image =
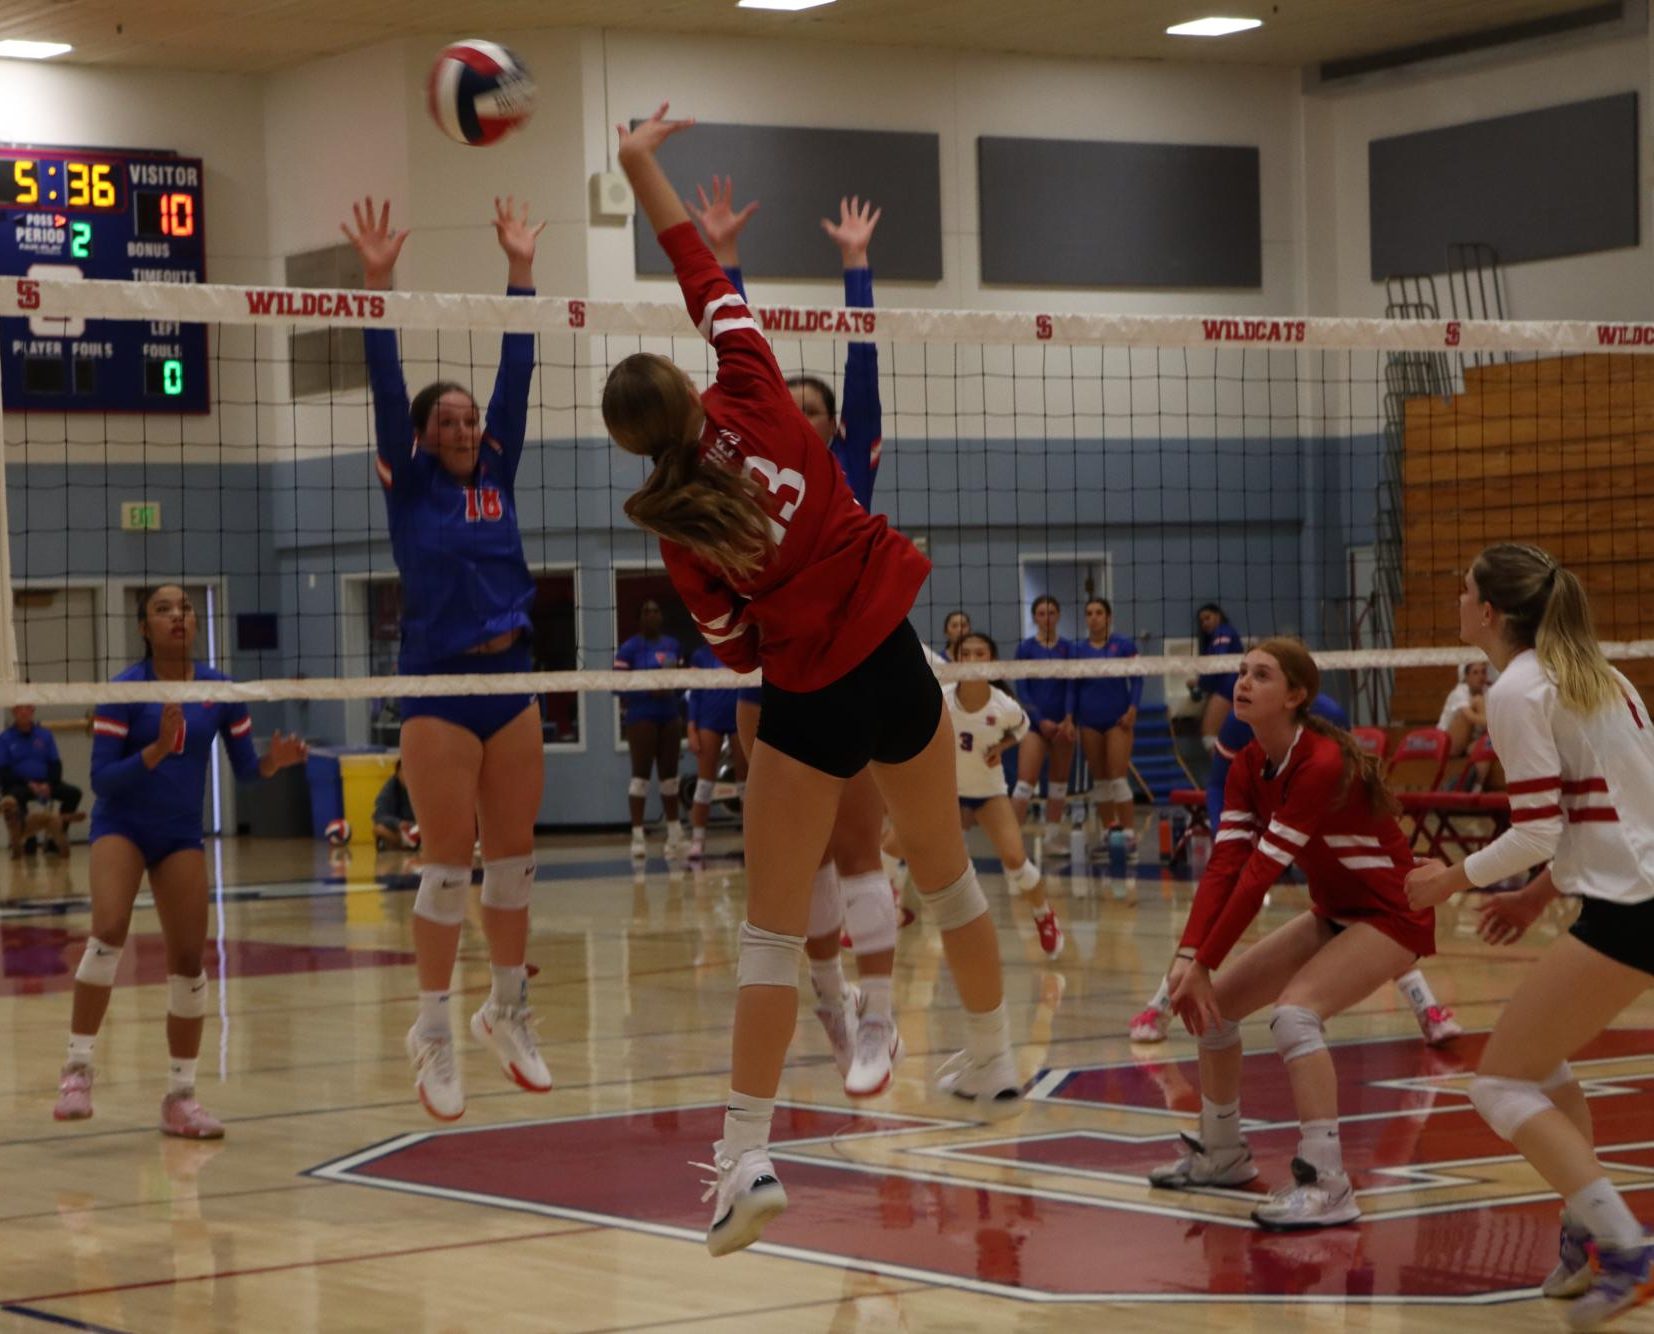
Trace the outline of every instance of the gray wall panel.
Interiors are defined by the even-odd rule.
[[[1448,244],[1455,242],[1491,243],[1504,264],[1638,245],[1638,95],[1633,92],[1374,141],[1369,146],[1370,265],[1374,282],[1392,275],[1446,272]]]
[[[842,272],[839,251],[819,226],[823,217],[837,218],[839,198],[852,194],[873,200],[884,209],[870,256],[875,273],[882,279],[935,282],[942,278],[939,161],[939,138],[936,134],[701,123],[691,131],[666,141],[658,159],[681,196],[692,197],[696,185],[709,183],[714,175],[733,177],[737,205],[755,198],[762,202],[739,242],[744,273],[756,278],[832,278]],[[641,210],[634,222],[635,271],[639,274],[671,274],[671,267]]]
[[[1262,285],[1259,160],[1258,148],[984,137],[978,139],[981,276],[983,283],[1068,286],[1257,288]]]

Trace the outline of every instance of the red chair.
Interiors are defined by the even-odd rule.
[[[1351,729],[1351,734],[1363,751],[1373,756],[1382,763],[1388,747],[1388,734],[1384,728],[1373,726],[1360,726]]]
[[[1386,782],[1393,792],[1419,792],[1439,790],[1447,765],[1450,740],[1446,732],[1437,727],[1412,729],[1403,736],[1390,760],[1386,773]]]

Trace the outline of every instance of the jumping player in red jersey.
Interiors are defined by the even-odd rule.
[[[603,391],[603,418],[617,446],[652,460],[652,472],[624,507],[635,524],[660,536],[663,561],[704,637],[730,668],[764,670],[761,718],[752,757],[746,827],[748,910],[740,932],[730,1098],[709,1195],[717,1197],[706,1244],[715,1256],[750,1245],[787,1203],[767,1150],[777,1088],[794,1025],[812,878],[828,842],[846,781],[870,766],[919,886],[932,908],[965,1012],[966,1048],[942,1068],[939,1085],[985,1110],[1013,1111],[1023,1095],[1009,1040],[996,931],[958,828],[952,734],[936,679],[906,618],[930,567],[910,542],[853,501],[842,472],[796,404],[757,322],[696,231],[654,154],[662,141],[693,123],[667,120],[664,106],[631,131],[621,126],[620,162],[677,273],[689,312],[718,356],[717,381],[702,394],[675,363],[639,353],[613,367]]]
[[[1361,1216],[1342,1162],[1338,1128],[1336,1074],[1323,1032],[1326,1020],[1358,1002],[1434,949],[1434,914],[1409,907],[1402,886],[1414,859],[1376,765],[1346,732],[1309,713],[1320,684],[1319,670],[1301,640],[1273,637],[1245,655],[1234,692],[1235,712],[1256,734],[1231,765],[1214,853],[1200,883],[1170,976],[1173,1006],[1200,1043],[1201,1137],[1183,1136],[1186,1150],[1176,1162],[1150,1172],[1151,1184],[1169,1188],[1240,1185],[1258,1176],[1250,1150],[1240,1134],[1239,1097],[1242,1052],[1238,1021],[1272,1003],[1271,1031],[1288,1071],[1301,1123],[1300,1147],[1292,1165],[1294,1182],[1252,1213],[1267,1228],[1294,1230],[1348,1223]],[[1296,862],[1308,878],[1312,907],[1243,952],[1233,964],[1212,976],[1257,914],[1268,889]]]
[[[1567,1317],[1572,1329],[1595,1329],[1626,1310],[1654,1299],[1654,1247],[1595,1155],[1591,1111],[1567,1061],[1654,984],[1654,722],[1636,688],[1606,661],[1594,634],[1586,594],[1576,577],[1537,547],[1501,543],[1483,550],[1468,572],[1459,601],[1460,637],[1485,652],[1501,676],[1486,694],[1487,727],[1505,771],[1512,823],[1499,837],[1455,867],[1429,861],[1408,876],[1407,891],[1416,905],[1434,905],[1467,888],[1484,887],[1548,862],[1521,897],[1542,903],[1558,893],[1583,898],[1572,929],[1545,952],[1517,987],[1488,1041],[1468,1096],[1491,1128],[1514,1146],[1564,1199],[1558,1264],[1541,1286],[1545,1296],[1577,1298]]]
[[[203,845],[203,802],[215,741],[221,736],[238,779],[267,777],[306,758],[305,742],[276,732],[264,757],[253,748],[251,719],[244,703],[150,703],[98,705],[94,716],[91,773],[95,801],[91,825],[91,932],[76,972],[68,1051],[53,1116],[60,1121],[92,1117],[93,1044],[108,1008],[137,893],[147,873],[165,947],[168,987],[166,1033],[169,1055],[169,1091],[161,1105],[160,1131],[178,1138],[215,1139],[224,1136],[223,1125],[200,1105],[195,1088],[197,1062],[209,1000],[203,963],[210,899]],[[184,588],[169,583],[142,592],[138,601],[138,624],[146,646],[145,658],[116,677],[117,681],[224,680],[223,674],[193,659],[198,619]]]
[[[866,769],[845,785],[826,856],[813,880],[806,946],[815,1007],[848,1096],[865,1097],[884,1092],[903,1050],[893,1011],[894,952],[900,921],[881,855],[884,808],[871,774]],[[793,376],[786,382],[798,407],[842,469],[854,499],[869,513],[883,448],[876,345],[858,339],[847,346],[841,414],[830,384],[812,375]],[[868,249],[883,210],[859,199],[841,199],[839,220],[822,219],[822,228],[841,251],[847,307],[870,308],[874,298]],[[711,196],[698,187],[699,207],[685,201],[732,285],[744,297],[737,241],[758,202],[735,211],[731,178],[713,179]],[[741,689],[736,708],[739,743],[749,757],[757,735],[762,689]],[[848,983],[842,966],[841,936],[848,932],[856,958],[857,983]]]

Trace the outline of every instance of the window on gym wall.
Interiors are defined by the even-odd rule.
[[[653,600],[660,605],[664,619],[663,633],[676,640],[685,665],[703,642],[690,615],[673,587],[669,576],[657,566],[649,569],[617,567],[613,570],[615,619],[613,646],[617,648],[638,632],[639,611],[646,601]],[[625,751],[626,745],[621,728],[620,699],[617,695],[614,699],[616,748]]]
[[[531,647],[534,671],[572,670],[578,666],[578,629],[577,572],[571,569],[537,571],[535,575],[536,594],[531,611]],[[399,577],[374,577],[366,581],[367,670],[370,675],[396,675],[402,611],[402,587]],[[542,740],[545,745],[578,746],[581,742],[581,706],[578,692],[541,693]],[[398,698],[376,698],[369,702],[369,744],[396,747],[399,743],[401,720]]]

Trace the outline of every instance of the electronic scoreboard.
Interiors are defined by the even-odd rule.
[[[57,280],[112,279],[172,283],[199,283],[205,281],[202,160],[154,150],[0,146],[0,274]],[[0,392],[5,410],[201,413],[209,409],[206,326],[200,324],[49,317],[0,319]]]

